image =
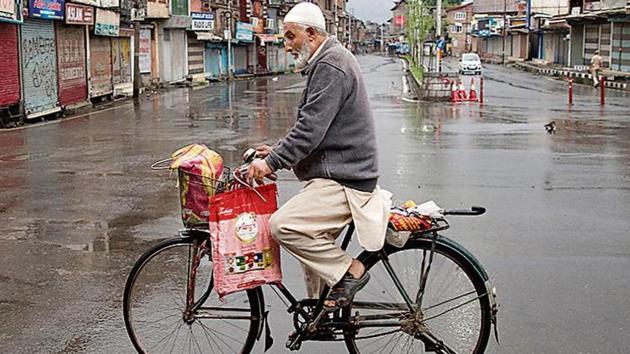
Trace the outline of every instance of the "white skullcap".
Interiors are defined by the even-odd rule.
[[[320,8],[315,4],[306,2],[302,2],[295,5],[287,14],[284,19],[284,23],[294,23],[325,30],[326,28],[324,16]]]

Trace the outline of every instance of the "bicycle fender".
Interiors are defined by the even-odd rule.
[[[440,235],[438,235],[437,243],[439,243],[445,246],[454,250],[468,260],[474,267],[477,272],[482,278],[485,282],[489,281],[489,277],[487,273],[481,264],[472,253],[463,246],[457,242],[447,237]],[[424,237],[427,238],[427,236]]]

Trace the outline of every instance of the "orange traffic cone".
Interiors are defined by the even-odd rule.
[[[468,100],[470,101],[477,102],[478,100],[474,79],[474,78],[471,79],[471,83]]]
[[[458,92],[456,83],[453,80],[451,83],[451,103],[460,103],[462,102]]]
[[[461,102],[469,100],[464,86],[461,80],[462,79],[458,80],[458,95],[460,99]]]

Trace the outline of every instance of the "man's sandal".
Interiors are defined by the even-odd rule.
[[[369,274],[366,270],[361,278],[355,279],[350,273],[346,273],[342,278],[332,289],[325,301],[334,301],[336,305],[330,306],[324,305],[324,310],[329,312],[334,311],[342,307],[348,306],[353,299],[356,293],[366,285],[370,278]]]

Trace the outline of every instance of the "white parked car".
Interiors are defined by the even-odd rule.
[[[482,68],[481,61],[479,57],[476,53],[463,53],[459,65],[459,73],[462,74],[471,73],[479,75],[481,74]]]

